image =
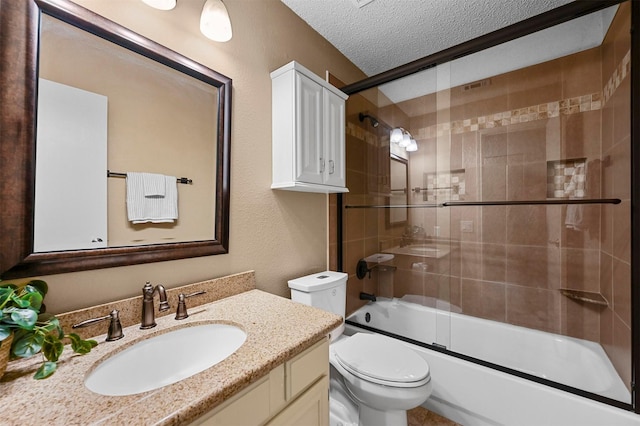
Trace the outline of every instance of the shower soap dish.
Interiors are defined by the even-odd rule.
[[[364,260],[369,263],[381,263],[389,261],[395,258],[393,254],[383,253],[376,253],[365,258]]]

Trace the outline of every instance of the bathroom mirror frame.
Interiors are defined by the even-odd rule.
[[[3,88],[0,92],[0,157],[0,203],[3,207],[0,222],[0,273],[3,279],[70,272],[228,253],[229,231],[231,105],[232,80],[227,77],[78,5],[67,0],[0,0],[0,80]],[[211,85],[218,89],[217,135],[211,143],[216,143],[215,186],[216,190],[214,218],[215,232],[212,239],[207,240],[57,252],[35,253],[33,249],[34,223],[36,120],[37,112],[38,53],[40,26],[40,15],[46,14]]]

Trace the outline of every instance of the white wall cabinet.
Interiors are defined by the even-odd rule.
[[[248,426],[257,425],[280,426],[288,425],[325,426],[329,425],[329,368],[328,339],[325,338],[299,355],[275,368],[266,376],[246,388],[239,393],[196,420],[190,425],[225,426]]]
[[[294,61],[271,73],[272,83],[272,135],[273,153],[272,157],[273,179],[271,188],[296,191],[329,193],[334,192],[349,192],[346,187],[345,160],[345,102],[348,96],[307,69]]]

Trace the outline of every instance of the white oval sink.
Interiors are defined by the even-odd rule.
[[[102,395],[118,396],[135,394],[159,388],[179,381],[202,371],[224,360],[242,346],[246,339],[246,333],[238,327],[225,324],[206,324],[182,328],[141,341],[100,363],[85,379],[85,385],[89,390]]]

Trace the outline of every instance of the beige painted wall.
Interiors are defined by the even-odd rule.
[[[200,11],[205,0],[181,0],[173,11],[159,11],[148,7],[138,0],[75,0],[80,4],[232,78],[233,82],[230,254],[42,277],[51,285],[47,300],[49,311],[57,313],[89,306],[139,294],[146,280],[170,287],[247,270],[255,269],[258,288],[288,297],[287,279],[323,270],[327,264],[327,195],[271,191],[271,84],[269,72],[295,59],[322,77],[327,69],[347,84],[365,77],[357,68],[278,0],[226,0],[234,31],[233,39],[226,43],[215,43],[201,35],[198,28]]]

